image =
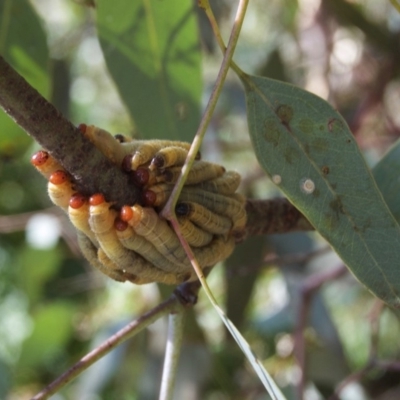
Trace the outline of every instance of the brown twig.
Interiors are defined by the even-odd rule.
[[[245,236],[267,234],[284,233],[298,231],[306,231],[315,229],[308,221],[287,199],[281,198],[275,198],[277,199],[261,200],[255,200],[247,199],[246,208],[248,218],[246,228]]]
[[[81,373],[120,344],[139,332],[161,317],[176,310],[179,305],[179,302],[176,296],[171,296],[171,297],[126,326],[85,356],[69,369],[40,392],[34,396],[31,400],[43,400],[55,393]]]
[[[59,111],[33,88],[0,56],[0,105],[8,115],[42,146],[51,153],[54,158],[58,160],[73,177],[79,191],[86,195],[90,195],[99,192],[103,193],[108,200],[124,204],[135,204],[140,198],[138,189],[129,182],[129,177],[117,166],[111,163],[72,123],[62,116]]]
[[[33,400],[45,400],[62,388],[90,366],[128,339],[135,335],[160,318],[168,314],[175,313],[183,311],[181,307],[186,308],[196,304],[198,291],[200,287],[197,282],[189,282],[181,285],[176,289],[175,293],[166,300],[124,327],[111,337],[85,356],[69,369],[40,392],[30,399]],[[180,292],[185,294],[184,296],[177,294]]]

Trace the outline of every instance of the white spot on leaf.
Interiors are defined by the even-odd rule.
[[[313,193],[315,189],[315,185],[314,181],[309,178],[305,178],[300,181],[300,188],[305,194],[309,194]]]
[[[272,178],[273,184],[274,182],[277,186],[278,185],[282,182],[282,178],[281,176],[276,174],[277,175],[273,175]]]

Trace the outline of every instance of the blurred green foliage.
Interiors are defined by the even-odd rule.
[[[176,0],[168,10],[156,15],[163,33],[170,16],[186,22],[184,36],[171,54],[167,52],[176,32],[163,36],[160,29],[147,30],[133,24],[133,2],[122,0],[110,12],[105,1],[98,1],[98,13],[92,2],[66,0],[54,1],[2,0],[0,4],[0,52],[32,85],[53,102],[75,123],[93,123],[112,131],[162,137],[170,128],[165,118],[184,118],[184,128],[175,132],[188,140],[193,137],[201,110],[201,70],[204,82],[205,99],[214,81],[221,57],[213,48],[209,26],[202,16],[189,15],[188,1]],[[27,399],[75,362],[100,340],[160,301],[160,292],[154,284],[140,287],[112,282],[101,276],[81,259],[73,231],[65,216],[51,208],[44,181],[28,163],[36,144],[0,110],[0,326],[0,399]],[[307,89],[329,100],[346,119],[358,144],[370,164],[374,164],[400,135],[400,94],[398,53],[400,18],[388,2],[331,0],[313,1],[253,0],[250,5],[234,60],[246,71],[285,80]],[[300,234],[258,238],[239,247],[225,269],[217,267],[210,276],[210,284],[218,299],[227,305],[228,314],[237,324],[289,398],[293,398],[298,375],[293,353],[293,338],[305,285],[317,275],[342,263],[316,234]],[[307,327],[304,332],[306,360],[307,394],[328,398],[338,383],[352,372],[365,366],[371,350],[372,312],[377,309],[376,300],[348,275],[324,286],[313,298],[304,316]],[[177,382],[177,399],[188,381],[193,385],[193,399],[264,399],[265,394],[203,295],[191,317]],[[62,391],[62,398],[152,399],[157,397],[165,338],[165,325],[161,322],[127,344],[122,353],[116,353],[90,375],[86,374]],[[241,189],[246,195],[265,198],[278,194],[257,164],[247,132],[244,95],[235,76],[230,75],[203,147],[203,158],[222,160],[226,167],[239,170],[245,179]],[[390,390],[394,399],[399,397],[399,373],[394,369],[377,368],[361,376],[351,387],[364,399],[382,399]],[[140,74],[158,71],[150,65],[140,72],[145,59],[130,46],[134,39],[146,49],[149,32],[162,43],[152,62],[185,61],[185,66],[169,65],[158,86],[146,86]],[[396,317],[385,309],[380,320],[378,358],[391,361],[398,359],[400,347],[397,340],[400,328]],[[220,0],[215,2],[224,35],[228,34],[234,10],[232,2]],[[172,89],[170,100],[184,92],[188,103],[176,104],[159,113],[160,92],[156,87]],[[107,23],[117,27],[129,26],[128,42],[120,43],[118,35],[105,35]],[[43,213],[53,216],[58,223],[35,221],[31,218]],[[376,172],[387,178],[389,172],[382,167]],[[203,44],[202,65],[198,31]],[[144,107],[135,110],[139,97]],[[179,57],[189,49],[190,58]],[[123,59],[121,49],[132,56]],[[137,38],[130,32],[138,27]],[[136,86],[139,78],[144,87]]]

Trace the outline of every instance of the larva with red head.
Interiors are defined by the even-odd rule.
[[[48,193],[51,200],[54,204],[60,207],[66,211],[68,210],[69,204],[70,199],[74,192],[74,190],[70,179],[67,173],[63,170],[59,170],[52,173],[49,178],[48,189]]]
[[[159,253],[160,253],[171,262],[176,263],[176,270],[179,272],[185,272],[191,268],[188,258],[175,233],[165,220],[160,218],[153,208],[142,207],[138,205],[131,207],[133,214],[132,218],[127,221],[133,228],[135,232],[153,244]]]
[[[63,168],[58,161],[55,160],[46,150],[41,150],[32,155],[31,160],[31,164],[47,179],[49,179],[52,173],[58,170],[63,170]]]
[[[139,255],[123,246],[119,241],[115,227],[115,221],[117,217],[117,212],[111,208],[111,204],[105,201],[101,194],[96,194],[89,199],[89,222],[91,230],[93,231],[101,249],[110,261],[116,265],[125,272],[136,275],[140,279],[140,283],[144,283],[160,281],[163,272],[158,269]]]
[[[94,245],[98,246],[97,240],[89,225],[89,203],[87,198],[79,193],[74,193],[71,197],[69,201],[68,214],[71,222],[77,230],[83,232],[92,242]]]
[[[163,278],[169,282],[164,281],[164,283],[169,283],[171,284],[176,283],[180,280],[174,276],[177,269],[175,264],[167,259],[160,253],[157,250],[153,244],[135,232],[132,227],[127,224],[123,229],[118,229],[118,227],[122,227],[121,220],[116,219],[116,232],[120,242],[124,247],[131,250],[140,255],[160,270],[165,272],[166,276]]]

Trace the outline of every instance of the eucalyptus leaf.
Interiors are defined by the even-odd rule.
[[[200,50],[196,17],[193,3],[185,0],[161,1],[157,0],[122,2],[111,2],[107,0],[98,0],[97,5],[97,26],[101,45],[108,68],[141,136],[145,138],[175,139],[192,141],[200,119],[200,102],[202,89],[200,67]]]
[[[320,98],[306,91],[285,83],[265,78],[250,76],[243,73],[241,78],[245,86],[250,134],[258,160],[273,182],[277,184],[287,197],[309,220],[316,229],[331,245],[356,277],[372,292],[388,304],[396,308],[400,308],[400,276],[398,270],[398,265],[400,258],[400,228],[385,202],[345,121],[330,105]]]

